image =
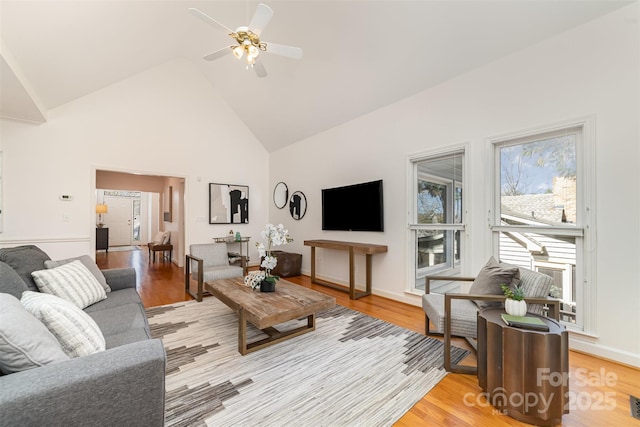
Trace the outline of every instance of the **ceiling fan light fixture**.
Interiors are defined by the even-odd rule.
[[[237,59],[241,59],[243,57],[244,53],[244,48],[241,46],[236,46],[232,49],[234,55]]]

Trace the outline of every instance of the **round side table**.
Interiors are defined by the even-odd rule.
[[[505,313],[503,309],[485,309],[478,312],[478,349],[477,353],[479,385],[484,391],[490,404],[513,418],[524,422],[541,426],[551,426],[561,423],[562,415],[569,412],[568,341],[568,333],[563,325],[552,319],[527,313],[527,316],[540,317],[549,328],[549,332],[510,327],[502,320],[501,315]]]

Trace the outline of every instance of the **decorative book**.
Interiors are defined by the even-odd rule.
[[[501,314],[502,320],[509,326],[520,328],[527,329],[542,331],[549,331],[549,328],[543,320],[537,317],[527,316],[515,316],[507,314]]]

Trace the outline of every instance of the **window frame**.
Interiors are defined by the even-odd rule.
[[[487,203],[489,207],[488,218],[491,252],[495,257],[499,257],[499,241],[501,232],[534,233],[549,235],[575,237],[576,241],[576,323],[563,322],[569,330],[589,335],[595,335],[597,305],[595,285],[596,272],[595,217],[596,182],[594,120],[593,115],[493,137],[487,140],[487,151],[489,155],[492,180]],[[541,226],[525,225],[511,226],[501,224],[500,147],[521,144],[546,138],[567,131],[578,132],[576,143],[576,224],[569,226]]]
[[[407,285],[406,292],[418,295],[424,294],[424,289],[417,288],[416,283],[418,278],[426,275],[435,273],[447,275],[454,275],[459,274],[465,261],[466,235],[467,225],[464,221],[469,217],[467,199],[464,180],[469,176],[468,165],[469,144],[461,144],[430,151],[416,153],[408,156],[407,167],[407,190],[408,194],[407,215],[407,253],[412,255],[408,257],[407,268]],[[462,182],[456,181],[448,181],[452,184],[447,186],[447,192],[448,202],[451,206],[450,215],[450,220],[455,222],[455,188],[462,188],[462,202],[461,223],[446,222],[448,223],[422,224],[417,223],[418,204],[417,197],[417,185],[419,173],[417,169],[417,164],[431,159],[435,159],[453,155],[460,155],[462,159]],[[416,240],[417,230],[431,230],[460,231],[460,258],[456,261],[454,251],[452,265],[427,267],[422,275],[418,275],[417,268]],[[434,182],[446,184],[446,180],[427,173],[423,173],[425,177],[434,178]],[[454,243],[453,233],[451,233],[450,243]],[[449,245],[453,250],[453,245]]]

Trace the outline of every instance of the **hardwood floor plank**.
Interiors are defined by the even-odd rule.
[[[563,416],[562,425],[571,427],[594,426],[640,427],[640,421],[631,417],[629,395],[640,396],[640,369],[623,365],[575,351],[569,351],[570,374],[569,383],[573,406],[571,413]],[[529,426],[496,411],[484,398],[475,376],[460,374],[449,374],[394,425],[398,427],[415,427],[440,425],[465,427],[478,426]],[[146,247],[138,251],[97,253],[96,261],[100,269],[126,267],[136,268],[138,282],[137,287],[145,306],[150,307],[194,299],[184,291],[184,270],[171,263],[158,260],[150,264]],[[338,304],[419,333],[424,333],[424,313],[420,307],[416,307],[374,295],[351,301],[347,293],[311,283],[309,276],[295,276],[286,280],[334,296]],[[454,345],[469,349],[468,343],[461,339],[454,339]],[[475,364],[475,355],[465,358],[465,364]]]

